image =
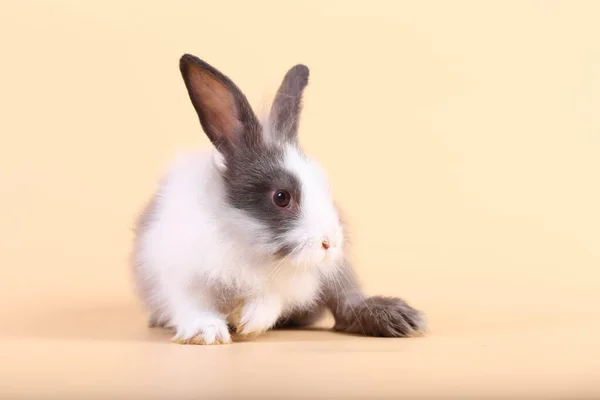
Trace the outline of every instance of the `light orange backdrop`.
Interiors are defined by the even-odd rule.
[[[588,1],[263,1],[135,1],[3,0],[0,4],[0,382],[0,396],[97,393],[184,394],[345,397],[414,394],[431,395],[571,393],[600,395],[600,294],[600,2]],[[171,345],[168,334],[148,330],[132,289],[127,260],[135,215],[151,193],[166,164],[178,149],[209,146],[190,103],[178,70],[178,57],[191,52],[225,72],[242,88],[257,109],[268,104],[285,71],[295,63],[305,63],[312,70],[301,127],[302,145],[327,168],[338,200],[348,216],[354,239],[352,254],[366,292],[402,296],[428,314],[432,332],[424,339],[394,340],[359,338],[320,332],[273,332],[255,342],[209,349]]]

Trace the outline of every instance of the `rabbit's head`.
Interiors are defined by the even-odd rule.
[[[180,69],[191,100],[204,131],[217,150],[221,160],[220,169],[226,195],[223,201],[239,215],[239,230],[253,236],[248,238],[258,251],[278,259],[285,259],[292,263],[307,266],[326,266],[335,267],[343,257],[344,234],[339,214],[334,202],[327,177],[322,168],[302,151],[298,143],[298,127],[302,104],[302,95],[309,79],[309,69],[303,65],[296,65],[287,72],[274,99],[268,119],[263,123],[259,121],[243,93],[228,77],[198,58],[185,54],[180,61]]]

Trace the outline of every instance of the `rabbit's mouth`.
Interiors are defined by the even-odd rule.
[[[343,256],[342,243],[337,237],[332,240],[327,237],[317,237],[313,238],[306,238],[295,243],[285,243],[280,246],[274,255],[278,261],[293,264],[300,267],[309,268],[327,269],[334,268],[341,260]]]

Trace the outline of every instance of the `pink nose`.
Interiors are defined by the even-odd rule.
[[[330,248],[330,243],[327,238],[326,238],[322,240],[322,248],[326,250]]]

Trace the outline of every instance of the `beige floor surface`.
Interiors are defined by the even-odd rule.
[[[600,2],[588,1],[298,1],[140,1],[1,0],[0,4],[0,341],[0,399],[176,398],[600,398],[600,45]],[[164,166],[177,150],[208,145],[187,97],[176,64],[184,52],[192,52],[231,76],[257,107],[265,103],[287,69],[300,61],[312,68],[301,131],[303,146],[328,169],[336,197],[348,216],[354,239],[352,255],[366,292],[401,296],[427,313],[432,331],[427,337],[415,339],[377,339],[335,334],[323,329],[271,332],[255,341],[215,347],[182,346],[170,343],[167,332],[149,329],[133,293],[127,264],[133,218],[150,194]]]

